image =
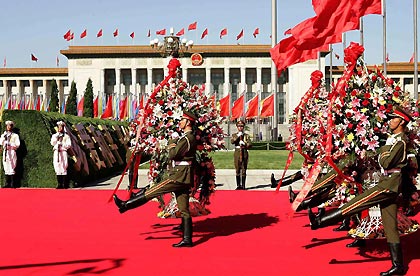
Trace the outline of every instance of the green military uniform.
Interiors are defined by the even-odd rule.
[[[190,190],[194,183],[195,157],[197,145],[195,136],[192,131],[192,125],[197,119],[195,115],[189,112],[185,111],[180,122],[180,128],[184,130],[183,135],[176,139],[170,139],[168,142],[168,158],[171,164],[166,179],[155,185],[147,189],[142,189],[127,201],[122,201],[114,194],[114,200],[121,214],[129,210],[140,206],[152,199],[167,193],[174,192],[182,219],[183,241],[173,245],[175,247],[188,247],[192,246],[192,221],[189,209],[189,196]],[[187,124],[189,120],[190,125]]]
[[[233,134],[231,138],[231,143],[235,146],[234,157],[234,163],[236,174],[237,189],[245,189],[246,176],[246,172],[248,163],[248,150],[246,150],[252,146],[250,135],[244,132],[239,131]],[[244,123],[241,121],[237,122],[237,126],[244,126]]]

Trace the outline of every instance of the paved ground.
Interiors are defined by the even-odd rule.
[[[246,186],[247,190],[275,190],[269,186],[271,186],[270,179],[273,172],[276,179],[280,178],[284,170],[247,170],[247,177]],[[218,190],[234,190],[236,186],[235,170],[231,169],[223,169],[217,170],[216,168],[216,185]],[[90,186],[81,188],[79,189],[114,189],[121,178],[121,174],[95,183]],[[148,170],[139,170],[139,186],[141,187],[146,185],[147,181],[147,174]],[[128,184],[128,177],[126,174],[120,186],[120,189],[126,189]],[[304,181],[300,180],[295,182],[292,186],[295,190],[299,190]],[[286,175],[294,174],[296,170],[289,170]],[[288,187],[288,186],[280,188],[285,191]]]

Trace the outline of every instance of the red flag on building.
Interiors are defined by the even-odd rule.
[[[3,67],[5,68],[7,64],[6,59],[6,57],[4,57]]]
[[[220,108],[220,116],[223,117],[228,117],[230,113],[230,94],[219,100]]]
[[[156,31],[156,35],[166,35],[166,29],[164,29]]]
[[[227,28],[225,28],[221,30],[220,35],[220,40],[223,36],[227,35],[228,31],[227,33]]]
[[[84,99],[84,96],[83,96],[78,103],[77,108],[77,115],[79,116],[83,116]]]
[[[116,37],[118,36],[118,28],[113,32],[113,36]]]
[[[108,98],[107,104],[105,109],[102,115],[101,114],[101,119],[112,118],[113,116],[112,100],[112,96],[110,95]]]
[[[144,105],[144,96],[141,96],[139,104],[138,108],[139,106],[139,109],[143,109]]]
[[[71,33],[67,38],[67,39],[65,40],[70,41],[74,39],[74,33]]]
[[[128,97],[125,97],[125,99],[121,101],[120,101],[119,105],[119,109],[120,113],[119,116],[120,120],[124,120],[128,117],[127,115],[128,107],[127,109],[128,101]]]
[[[98,109],[99,111],[98,104],[98,97],[100,96],[96,96],[96,97],[93,102],[93,112],[94,118],[98,117]]]
[[[203,32],[201,36],[201,40],[202,39],[206,36],[208,35],[208,29],[206,28]]]
[[[237,35],[236,40],[239,40],[242,36],[243,38],[244,33],[243,28],[240,33]]]
[[[262,118],[267,117],[274,116],[274,94],[271,95],[263,100],[260,117]]]
[[[246,119],[251,118],[257,117],[258,115],[258,110],[259,100],[258,93],[254,98],[249,101],[248,105],[248,109],[246,112],[245,117]]]
[[[40,96],[37,96],[37,99],[35,109],[38,111],[40,111],[41,105],[41,101]]]
[[[81,39],[87,36],[87,29],[85,29],[80,35],[80,37]]]
[[[100,36],[101,38],[103,34],[102,29],[100,29],[97,34],[96,36],[99,38]]]
[[[192,30],[196,30],[197,26],[197,22],[193,22],[195,23],[191,23],[188,27],[188,31]]]
[[[244,114],[244,100],[245,98],[243,93],[233,104],[232,111],[232,115],[231,120],[233,120],[241,118]]]
[[[35,54],[31,54],[31,60],[37,62],[38,60],[38,58],[33,55]]]
[[[389,62],[390,61],[389,54],[388,52],[386,55],[386,62]]]
[[[414,53],[413,53],[409,61],[409,63],[414,63]]]
[[[256,38],[256,37],[259,33],[259,28],[256,28],[253,33],[254,38]]]
[[[148,32],[147,37],[150,37],[151,36],[151,32],[149,28]]]
[[[59,67],[59,59],[57,55],[56,60],[56,66]]]
[[[184,35],[185,32],[183,27],[179,32],[176,33],[176,36],[180,36]]]
[[[64,39],[68,41],[70,39],[68,39],[71,34],[71,30],[70,29],[63,35]]]
[[[135,36],[135,33],[133,31],[130,35],[130,36],[133,40]]]

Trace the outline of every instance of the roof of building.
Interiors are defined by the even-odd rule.
[[[111,56],[147,56],[149,57],[160,56],[158,51],[150,46],[140,45],[136,46],[70,46],[66,49],[59,52],[69,58],[86,57]],[[192,48],[186,51],[186,55],[190,55],[194,53],[199,53],[205,56],[264,56],[268,57],[270,56],[269,52],[272,46],[268,45],[194,45]]]
[[[68,74],[68,68],[0,68],[0,76],[4,77],[11,76],[67,76]]]
[[[406,74],[410,75],[413,74],[414,70],[414,63],[404,62],[395,62],[393,63],[387,63],[386,70],[387,68],[387,74]],[[332,66],[332,74],[335,75],[342,74],[344,69],[344,66]],[[382,71],[383,70],[383,66],[384,65],[381,64],[377,65],[369,65],[366,67],[370,70],[376,70],[375,67]],[[327,66],[325,68],[325,73],[328,74],[331,67]]]

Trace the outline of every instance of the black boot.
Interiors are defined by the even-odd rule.
[[[244,190],[246,189],[245,182],[246,184],[246,175],[243,175],[241,181],[242,179],[242,182],[241,189]]]
[[[380,273],[380,276],[397,275],[404,275],[405,273],[405,269],[403,263],[402,249],[401,248],[400,243],[388,243],[390,250],[392,265],[392,266],[388,271]]]
[[[184,227],[183,224],[183,220],[180,221],[182,222],[178,225],[172,228],[172,230],[181,231],[183,231]]]
[[[13,175],[5,175],[5,178],[6,182],[4,188],[13,188]]]
[[[144,195],[147,189],[148,188],[142,187],[144,188],[140,188],[138,192],[132,192],[130,196],[130,199],[137,197],[143,194]]]
[[[336,228],[333,229],[333,231],[346,231],[350,230],[350,218],[344,218],[341,225]]]
[[[122,213],[126,212],[126,211],[140,206],[144,204],[148,201],[145,196],[144,194],[140,194],[140,195],[130,199],[126,201],[124,201],[120,199],[114,194],[113,196],[115,204],[116,204],[119,209],[119,212]]]
[[[354,241],[346,245],[346,247],[352,248],[353,247],[365,247],[366,243],[366,240],[362,239],[355,239]]]
[[[274,173],[272,173],[271,176],[271,188],[276,188],[278,184],[274,176]]]
[[[68,180],[67,175],[62,175],[62,185],[64,189],[68,189],[69,188],[69,184]]]
[[[57,185],[56,189],[62,189],[64,188],[63,184],[62,179],[63,176],[61,175],[57,175]]]
[[[236,178],[236,182],[237,186],[236,190],[241,190],[242,189],[241,186],[241,177],[237,175]]]
[[[316,216],[311,210],[312,209],[308,209],[309,218],[311,223],[311,229],[314,230],[324,227],[332,225],[343,219],[343,217],[342,213],[340,209],[334,210],[325,214],[325,215]]]
[[[289,196],[289,202],[292,203],[293,203],[295,199],[297,196],[297,194],[293,192],[292,188],[290,185],[288,190]]]
[[[179,243],[171,245],[174,247],[191,247],[193,246],[192,239],[192,218],[184,218],[183,216],[182,220],[183,226],[184,224],[183,234],[183,238]]]

